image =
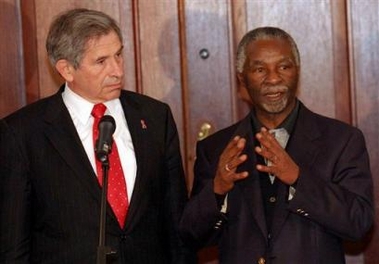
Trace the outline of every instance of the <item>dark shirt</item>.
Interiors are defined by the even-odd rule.
[[[295,125],[299,110],[300,105],[298,100],[296,100],[296,103],[294,108],[288,116],[277,128],[285,128],[289,135],[291,135],[291,131],[292,132]],[[257,118],[254,110],[251,111],[251,115],[253,130],[254,134],[260,131],[260,128],[263,126]]]

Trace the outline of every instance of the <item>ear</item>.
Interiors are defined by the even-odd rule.
[[[56,69],[63,78],[68,82],[72,82],[74,77],[73,78],[73,74],[75,70],[73,66],[66,60],[65,59],[61,59],[56,62],[55,67]]]
[[[238,72],[237,74],[237,78],[240,85],[244,87],[246,87],[246,85],[244,75],[243,73]]]
[[[237,92],[238,98],[247,103],[250,108],[253,104],[250,96],[248,92],[246,84],[245,77],[243,73],[237,73],[238,82],[239,82],[238,88]]]

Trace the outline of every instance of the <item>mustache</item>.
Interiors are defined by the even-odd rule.
[[[261,92],[263,94],[267,94],[280,93],[284,93],[288,91],[289,90],[288,86],[284,85],[273,85],[275,86],[269,85],[271,86],[263,86]]]
[[[121,78],[111,78],[113,79],[109,79],[104,82],[104,85],[107,86],[122,85],[123,85],[123,79]]]

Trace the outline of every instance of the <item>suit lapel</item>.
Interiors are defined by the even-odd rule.
[[[315,158],[318,152],[317,146],[314,142],[321,134],[318,127],[314,125],[315,123],[313,120],[314,114],[309,111],[305,106],[301,104],[298,117],[294,129],[291,134],[286,150],[294,161],[300,168],[309,166]],[[278,202],[275,209],[272,227],[272,236],[274,240],[277,237],[290,212],[287,209],[289,201],[288,200],[288,186],[280,182],[279,183],[277,196],[278,198]]]
[[[148,196],[146,192],[144,192],[144,186],[148,186],[147,178],[143,170],[147,163],[147,155],[146,151],[148,151],[150,142],[147,131],[148,125],[146,122],[147,118],[142,114],[143,112],[140,105],[134,101],[124,93],[122,93],[120,99],[131,135],[133,143],[136,158],[137,168],[137,173],[132,197],[129,203],[129,209],[125,227],[127,231],[133,229],[134,225],[138,222],[142,214],[143,208],[146,208],[148,200]]]
[[[63,102],[61,95],[62,90],[52,97],[46,112],[45,119],[46,124],[45,133],[56,150],[63,158],[73,171],[75,176],[100,205],[101,189],[94,171],[89,161],[68,111]],[[120,101],[126,118],[133,142],[137,165],[137,172],[135,184],[126,222],[125,230],[131,230],[141,216],[142,209],[147,207],[148,197],[144,191],[144,186],[148,185],[147,178],[144,174],[143,169],[148,157],[146,152],[149,148],[149,138],[147,133],[147,129],[148,124],[146,124],[147,117],[143,116],[141,106],[130,97],[126,98],[127,94],[123,92],[120,97]],[[107,213],[115,222],[118,226],[116,218],[109,204],[107,204]]]
[[[77,180],[81,182],[87,191],[100,203],[100,197],[101,193],[97,178],[89,161],[68,111],[64,104],[61,95],[61,91],[51,98],[46,110],[45,121],[46,127],[43,129],[46,136],[50,141],[53,146],[63,159],[73,171],[72,175],[77,178]]]
[[[319,151],[316,141],[322,134],[318,126],[314,125],[318,122],[314,120],[315,114],[308,110],[305,106],[301,104],[297,121],[294,130],[288,143],[287,151],[292,158],[298,165],[300,168],[309,166],[309,164],[313,162]]]
[[[258,172],[255,168],[255,164],[257,164],[256,155],[254,151],[255,141],[250,120],[250,116],[247,116],[236,129],[234,135],[240,135],[246,138],[247,142],[245,152],[248,156],[248,160],[242,164],[238,169],[240,171],[248,171],[250,176],[246,179],[236,184],[236,187],[240,188],[259,227],[266,238],[267,236],[267,229],[264,212]],[[299,114],[286,149],[289,154],[294,160],[300,168],[306,166],[314,160],[318,152],[317,145],[313,143],[321,134],[313,119],[314,114],[307,109],[303,104],[301,104]],[[290,212],[287,210],[288,202],[288,186],[280,182],[278,188],[278,197],[282,197],[278,201],[274,214],[274,219],[272,226],[272,238],[277,237]]]

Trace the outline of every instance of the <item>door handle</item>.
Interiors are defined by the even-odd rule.
[[[207,122],[204,122],[201,126],[197,136],[198,141],[199,141],[206,138],[206,137],[210,135],[212,128],[211,124]]]

